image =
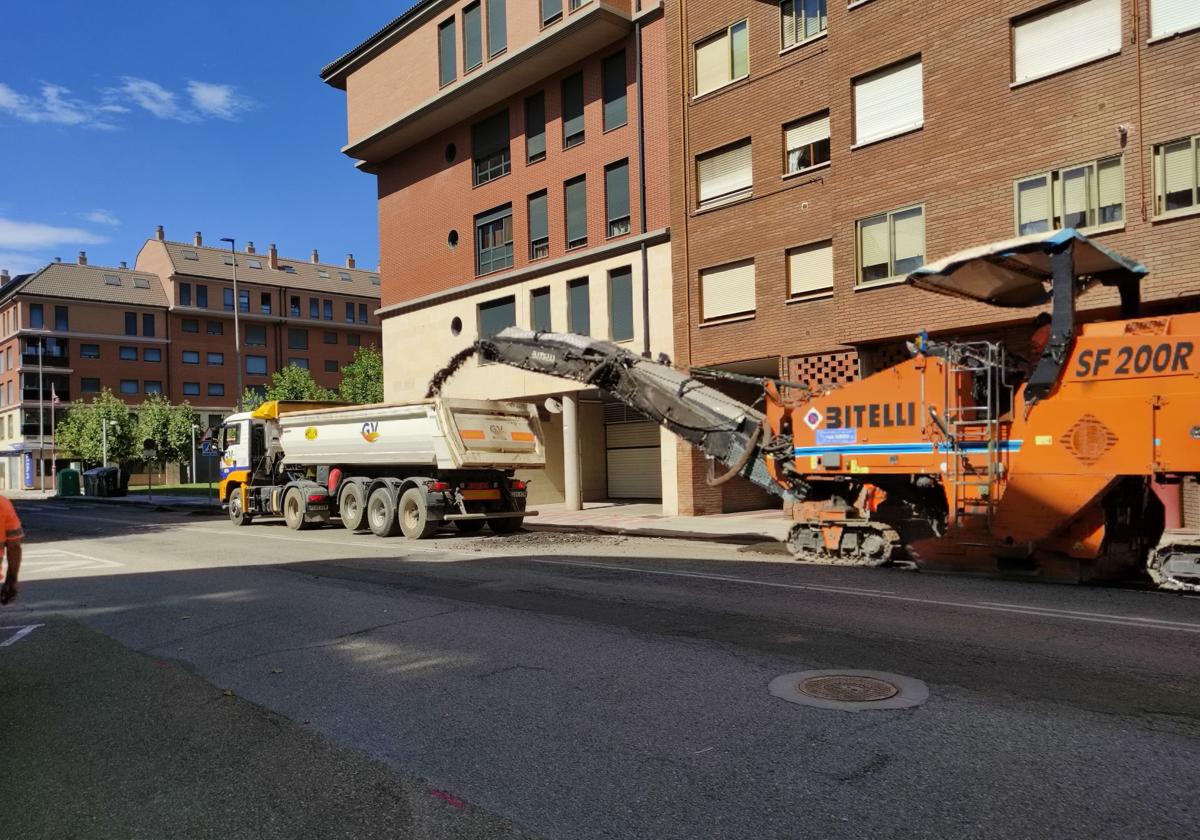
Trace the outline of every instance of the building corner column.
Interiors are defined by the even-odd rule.
[[[582,511],[580,468],[578,397],[572,393],[562,395],[563,478],[564,482],[564,506],[567,511]]]

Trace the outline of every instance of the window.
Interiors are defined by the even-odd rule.
[[[190,283],[182,282],[179,285],[179,304],[183,306],[192,306],[192,287]]]
[[[564,198],[566,225],[566,244],[567,250],[586,246],[588,237],[587,220],[586,180],[583,175],[564,183]]]
[[[1076,165],[1018,180],[1015,185],[1015,211],[1017,234],[1023,235],[1063,228],[1084,228],[1123,222],[1124,181],[1121,155],[1105,159]]]
[[[265,346],[267,342],[266,339],[266,325],[247,325],[245,328],[245,337],[247,346]]]
[[[786,156],[785,167],[785,174],[794,174],[810,168],[828,163],[830,159],[830,120],[828,112],[798,121],[784,127]]]
[[[248,355],[246,358],[246,371],[248,375],[263,376],[267,375],[267,356]]]
[[[562,0],[541,0],[541,8],[542,22],[543,26],[547,25],[560,19],[562,15]]]
[[[551,305],[551,291],[549,286],[533,290],[530,294],[531,327],[534,331],[545,332],[552,330]]]
[[[189,350],[184,350],[182,353],[182,362],[186,365],[198,365],[200,362],[200,355],[199,351]]]
[[[305,329],[288,329],[288,349],[308,349],[308,331]]]
[[[120,276],[109,274],[105,274],[103,278],[105,285],[114,286],[121,286],[122,284]]]
[[[338,333],[331,331],[325,331],[323,335],[323,340],[326,345],[336,345],[338,342]]]
[[[185,250],[181,252],[185,260],[194,261],[198,261],[199,258],[197,252],[189,250]]]
[[[1200,161],[1200,137],[1191,137],[1158,145],[1154,147],[1155,215],[1160,215],[1193,209],[1198,206],[1198,193]]]
[[[358,303],[358,322],[361,324],[367,324],[369,319],[368,316],[368,308],[366,303]]]
[[[695,96],[700,96],[748,75],[749,69],[748,21],[742,20],[727,29],[696,44],[694,50]]]
[[[316,298],[309,298],[309,318],[313,320],[320,320],[320,301]]]
[[[100,348],[98,344],[89,344],[80,344],[80,357],[84,359],[100,359]]]
[[[787,253],[788,297],[792,300],[803,299],[829,293],[833,287],[833,250],[832,241],[827,240],[791,249]]]
[[[755,264],[752,259],[700,271],[701,319],[706,322],[724,318],[753,313],[756,307],[755,276]]]
[[[632,340],[634,336],[634,311],[632,281],[632,270],[629,266],[609,271],[609,319],[611,339],[618,342]]]
[[[453,17],[438,25],[439,80],[439,86],[444,87],[456,80],[456,54],[454,21]]]
[[[621,51],[605,59],[602,66],[603,128],[607,131],[627,124],[627,91],[628,83],[625,51]]]
[[[494,57],[506,50],[507,43],[506,18],[506,0],[487,0],[487,17],[488,51],[489,57]]]
[[[298,296],[291,296],[289,303],[289,316],[299,318],[301,314],[301,298]]]
[[[1200,27],[1200,6],[1192,0],[1150,0],[1150,18],[1151,36],[1156,38]]]
[[[210,366],[223,366],[224,362],[224,356],[223,352],[208,352],[206,355],[206,363]]]
[[[138,380],[126,379],[121,379],[119,386],[120,393],[128,395],[135,395],[139,393],[139,385]]]
[[[511,204],[476,217],[475,221],[476,235],[476,273],[481,275],[508,268],[513,267],[513,237]]]
[[[1121,47],[1121,0],[1076,0],[1015,21],[1013,27],[1014,83],[1030,81],[1119,52]]]
[[[81,393],[100,393],[100,379],[92,377],[85,377],[80,380],[80,389]]]
[[[199,323],[198,319],[190,318],[186,318],[181,320],[181,331],[187,333],[199,333]]]
[[[134,276],[133,279],[133,284],[135,288],[144,289],[150,289],[150,284],[147,278]]]
[[[569,0],[569,10],[573,12],[581,8],[592,0]]]
[[[464,8],[462,15],[464,63],[464,74],[482,65],[483,61],[482,30],[482,7],[476,2]]]
[[[223,397],[225,394],[225,388],[223,383],[214,383],[210,382],[207,386],[207,395],[211,397]]]
[[[126,312],[124,315],[124,327],[125,335],[130,336],[137,336],[137,313],[131,312]]]
[[[377,275],[370,275],[369,280],[373,286],[379,287],[381,284],[381,278]]]
[[[582,335],[590,335],[590,313],[589,282],[587,278],[581,278],[569,282],[567,287],[568,295],[568,331]]]
[[[249,259],[247,262],[248,266],[253,269],[257,269],[261,270],[263,266],[261,260],[255,259]]]
[[[240,312],[246,313],[250,311],[250,294],[248,290],[239,290],[238,295],[238,308]]]
[[[892,67],[853,80],[855,128],[855,144],[860,145],[873,142],[919,128],[923,125],[923,75],[921,59],[917,57]]]
[[[143,390],[145,394],[162,394],[162,382],[157,380],[146,380],[143,384]]]
[[[825,32],[827,28],[826,9],[826,0],[784,0],[780,3],[782,24],[782,44],[785,49],[815,37]]]
[[[356,347],[361,345],[361,337],[357,334],[351,333],[346,335],[346,342],[348,346]]]
[[[340,370],[339,363],[335,360],[325,360],[324,367],[325,372],[330,373],[336,373]]]
[[[234,294],[232,288],[223,288],[223,310],[232,312],[234,309]]]
[[[352,277],[349,272],[341,271],[339,273],[339,280],[343,282],[352,282]]]
[[[143,350],[142,357],[143,361],[148,362],[158,363],[162,361],[162,348],[144,348]]]
[[[183,394],[186,396],[199,396],[201,392],[200,389],[200,384],[197,382],[183,382]]]
[[[345,319],[347,323],[355,323],[355,304],[352,302],[345,302]]]
[[[509,137],[509,111],[504,110],[474,125],[472,129],[474,185],[484,184],[508,174],[511,168]]]
[[[567,149],[583,143],[585,138],[584,113],[584,97],[583,74],[579,72],[563,80],[561,84],[563,124],[563,148]]]
[[[489,339],[495,337],[504,329],[515,325],[515,297],[510,296],[494,301],[479,304],[477,310],[479,335],[481,339]]]
[[[906,275],[924,264],[925,237],[923,207],[918,206],[890,212],[859,221],[857,225],[859,269],[858,284],[866,284]]]
[[[528,216],[530,251],[529,257],[531,261],[547,257],[549,253],[547,191],[542,191],[528,197]]]
[[[545,97],[543,91],[525,99],[526,154],[528,163],[533,163],[545,159],[546,154],[545,103]]]
[[[610,238],[627,234],[631,231],[630,214],[629,173],[628,159],[609,165],[605,169],[607,235]]]
[[[139,357],[137,348],[130,346],[121,346],[119,349],[119,359],[123,361],[137,361]]]
[[[214,320],[208,320],[206,323],[206,334],[217,336],[223,335],[223,322]]]
[[[146,337],[155,337],[155,316],[150,313],[143,313],[142,318],[142,334]]]
[[[40,329],[44,327],[44,314],[43,305],[39,303],[29,304],[30,327],[36,329]],[[136,327],[136,319],[135,324]]]
[[[333,321],[333,304],[332,300],[326,299],[323,302],[322,308],[324,320],[329,321]]]
[[[200,308],[208,308],[208,288],[204,285],[196,284],[196,305]]]
[[[288,361],[288,365],[307,370],[309,367],[309,361],[307,358],[297,357],[289,357]]]
[[[263,292],[260,296],[260,310],[262,314],[269,315],[272,313],[272,295],[268,292]]]
[[[69,331],[69,322],[68,307],[64,306],[55,306],[54,310],[55,320],[55,330],[64,332]]]
[[[698,186],[699,207],[704,208],[749,196],[752,191],[752,149],[750,140],[746,140],[699,156],[696,161]]]

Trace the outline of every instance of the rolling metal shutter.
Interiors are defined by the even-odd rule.
[[[659,426],[621,404],[605,404],[606,451],[608,496],[613,499],[662,499],[661,442]]]
[[[1042,77],[1089,61],[1119,52],[1121,47],[1121,0],[1082,0],[1020,22],[1014,26],[1014,82],[1021,82]]]
[[[1194,0],[1151,0],[1150,11],[1151,37],[1157,37],[1200,26],[1200,5]]]
[[[706,321],[727,316],[753,312],[755,308],[755,264],[753,259],[741,262],[700,271],[702,320]]]
[[[831,290],[833,286],[833,252],[831,240],[794,249],[788,252],[788,268],[789,296],[797,296],[817,292]]]
[[[923,74],[921,60],[918,58],[854,81],[855,144],[863,144],[923,126]]]

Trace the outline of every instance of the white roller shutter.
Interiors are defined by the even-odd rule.
[[[706,321],[727,316],[753,312],[755,308],[755,265],[753,259],[741,262],[700,271],[700,278],[702,309],[702,320]]]
[[[1185,140],[1163,146],[1164,165],[1163,169],[1164,181],[1164,188],[1163,192],[1167,194],[1191,190],[1195,186],[1196,178],[1193,155],[1193,147],[1190,141]]]
[[[748,140],[735,146],[719,151],[706,154],[697,158],[697,176],[699,183],[699,201],[701,205],[733,196],[751,189],[753,182],[751,144]]]
[[[1121,158],[1116,158],[1099,162],[1098,167],[1098,208],[1116,207],[1124,204],[1124,178]],[[1098,222],[1104,220],[1098,218]]]
[[[1042,77],[1099,58],[1119,52],[1121,47],[1121,0],[1082,0],[1017,23],[1014,27],[1014,83]]]
[[[864,144],[920,127],[923,123],[923,74],[921,60],[917,58],[905,63],[854,81],[855,144]]]
[[[1151,37],[1157,37],[1193,28],[1200,27],[1200,3],[1195,0],[1150,0],[1150,13]]]
[[[1019,235],[1032,233],[1049,231],[1050,227],[1050,191],[1049,176],[1039,176],[1019,182],[1017,192]]]
[[[730,45],[728,32],[695,46],[695,95],[699,96],[724,85],[731,80],[730,55]]]
[[[925,231],[922,207],[896,212],[893,216],[893,232],[895,255],[893,271],[896,275],[906,274],[918,268],[924,263],[925,242]]]
[[[658,425],[651,421],[612,424],[606,425],[607,447],[606,458],[608,482],[608,497],[615,499],[662,499],[661,437]]]
[[[795,249],[788,252],[788,269],[789,295],[793,297],[833,289],[833,250],[831,240]]]
[[[830,119],[828,113],[818,117],[800,122],[788,127],[786,131],[786,147],[788,151],[830,138]]]

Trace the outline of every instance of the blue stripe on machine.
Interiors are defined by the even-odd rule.
[[[934,454],[936,445],[931,442],[915,442],[910,443],[841,445],[807,446],[795,448],[794,455],[798,457],[828,454],[853,455]],[[996,447],[998,451],[1020,452],[1023,440],[997,441]],[[985,453],[988,447],[986,443],[973,443],[960,446],[960,451],[972,454]],[[948,453],[953,450],[947,444],[938,444],[936,452],[941,453]]]
[[[234,466],[232,467],[222,467],[220,473],[221,477],[223,478],[227,477],[233,472],[241,470],[247,470],[250,468],[243,466]]]

